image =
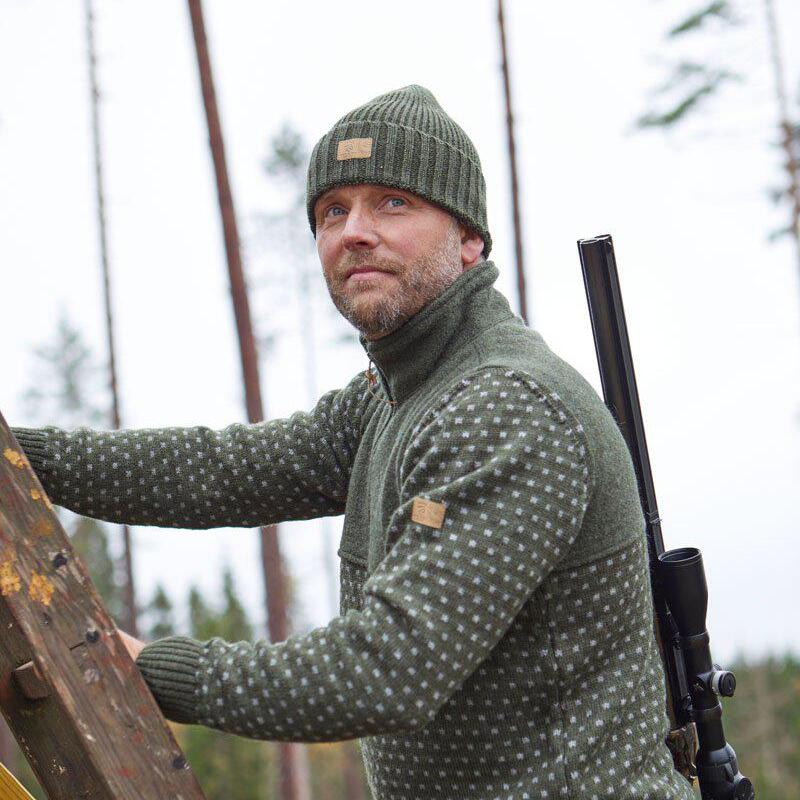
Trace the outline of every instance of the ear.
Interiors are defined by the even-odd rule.
[[[484,247],[484,241],[480,235],[465,226],[459,222],[458,225],[461,244],[461,258],[464,271],[473,267],[482,260],[482,255]]]

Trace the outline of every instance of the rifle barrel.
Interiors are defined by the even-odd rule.
[[[677,630],[666,602],[658,571],[658,556],[665,551],[645,435],[611,235],[603,235],[578,242],[581,263],[605,403],[615,419],[627,444],[634,466],[645,523],[651,586],[655,613],[655,633],[665,670],[668,713],[673,730],[685,725],[689,720],[686,704],[688,689],[682,657],[676,637]]]
[[[578,242],[584,282],[588,301],[601,381],[605,402],[615,419],[628,446],[634,466],[647,528],[648,546],[651,552],[651,562],[665,551],[650,464],[616,264],[611,236],[604,235]]]

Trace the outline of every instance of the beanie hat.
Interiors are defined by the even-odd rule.
[[[446,114],[430,91],[418,85],[411,85],[379,96],[342,117],[314,147],[309,164],[306,199],[308,217],[312,232],[316,236],[315,202],[323,193],[336,186],[370,183],[407,190],[443,208],[484,239],[484,256],[488,256],[492,244],[486,217],[486,188],[478,154],[465,132]]]

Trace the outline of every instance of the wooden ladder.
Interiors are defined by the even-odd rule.
[[[37,778],[51,800],[203,800],[203,794],[168,725],[121,640],[81,561],[76,555],[24,453],[0,413],[0,708]]]

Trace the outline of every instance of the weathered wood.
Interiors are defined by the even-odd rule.
[[[202,791],[158,708],[58,520],[47,497],[24,454],[0,414],[0,646],[0,707],[39,781],[52,800],[87,798],[94,800],[202,800]]]
[[[47,684],[42,678],[36,666],[33,662],[28,662],[13,671],[13,676],[17,686],[25,697],[30,700],[42,699],[49,696],[50,692]]]

